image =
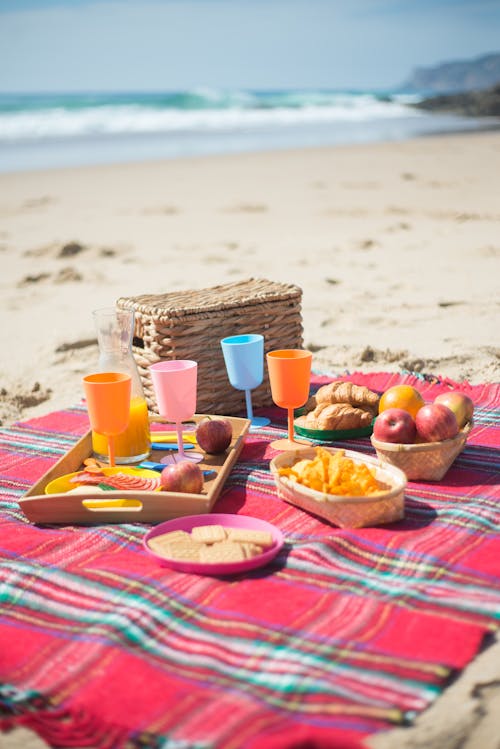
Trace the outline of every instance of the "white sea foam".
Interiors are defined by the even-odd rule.
[[[310,104],[301,107],[281,106],[270,108],[257,108],[245,107],[185,109],[169,108],[159,108],[137,105],[124,105],[89,107],[74,109],[58,107],[26,111],[6,112],[0,114],[0,140],[34,140],[48,138],[70,138],[96,135],[164,133],[175,132],[239,131],[249,128],[276,127],[342,122],[360,122],[381,119],[391,119],[419,115],[418,110],[411,110],[402,103],[380,101],[368,95],[355,97],[339,96],[336,105],[321,106]]]
[[[402,93],[385,96],[372,92],[358,93],[331,91],[233,91],[200,88],[187,91],[150,93],[0,95],[0,172],[191,156],[277,149],[399,140],[432,132],[478,128],[479,124],[468,118],[430,114],[411,106],[421,97]]]

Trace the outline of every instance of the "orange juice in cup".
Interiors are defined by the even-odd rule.
[[[130,406],[130,413],[128,426],[125,431],[115,437],[115,458],[117,463],[137,462],[146,458],[149,454],[151,449],[150,440],[150,433],[147,404],[144,397],[132,396]],[[98,459],[105,460],[107,455],[107,439],[105,435],[92,431],[92,450]]]
[[[131,376],[125,373],[115,372],[99,372],[84,376],[83,383],[89,420],[93,430],[102,434],[105,438],[106,445],[105,449],[110,466],[115,467],[115,437],[123,432],[128,424],[131,396]]]

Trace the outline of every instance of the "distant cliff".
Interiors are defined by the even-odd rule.
[[[399,87],[402,90],[410,92],[417,91],[426,91],[430,94],[434,92],[442,94],[478,90],[489,88],[500,82],[500,53],[493,53],[470,60],[460,60],[447,62],[434,66],[417,68],[406,82]]]
[[[427,98],[413,106],[433,112],[450,112],[464,116],[483,117],[491,116],[500,117],[500,84],[487,89],[479,91],[470,91],[456,94],[444,95],[439,95]]]

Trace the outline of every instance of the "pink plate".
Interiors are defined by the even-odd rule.
[[[147,533],[143,540],[144,549],[162,566],[170,567],[179,571],[207,575],[224,575],[237,573],[257,568],[265,565],[273,559],[281,549],[284,543],[283,533],[275,526],[263,520],[247,516],[230,514],[213,513],[187,516],[167,521],[156,526]],[[147,544],[148,540],[158,535],[176,530],[191,531],[193,527],[200,525],[214,525],[218,524],[228,527],[241,528],[266,531],[271,533],[274,543],[269,549],[254,557],[238,562],[230,562],[214,564],[170,559],[157,554]]]

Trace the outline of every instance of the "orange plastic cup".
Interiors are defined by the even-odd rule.
[[[298,408],[304,405],[309,397],[310,377],[312,357],[311,352],[299,349],[286,349],[267,352],[267,363],[273,401],[281,408]]]
[[[272,397],[275,404],[280,407],[288,410],[288,440],[279,440],[270,444],[276,449],[295,449],[299,444],[294,438],[293,417],[293,409],[303,406],[306,402],[309,396],[311,366],[312,360],[312,352],[300,349],[284,349],[268,352],[266,356]]]
[[[87,375],[83,380],[84,389],[90,423],[93,430],[107,436],[108,440],[108,451],[110,466],[114,466],[114,437],[126,430],[129,420],[131,393],[131,376],[123,373],[107,372]]]

